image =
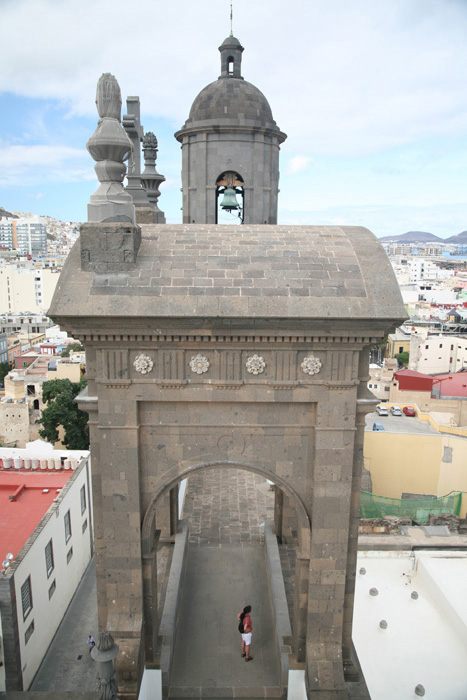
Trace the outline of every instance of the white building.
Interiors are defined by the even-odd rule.
[[[27,690],[37,671],[92,556],[92,510],[90,484],[90,460],[88,451],[54,451],[51,445],[38,441],[23,450],[0,449],[0,559],[4,562],[0,582],[0,691]]]
[[[60,269],[54,268],[37,269],[33,266],[19,263],[9,263],[0,268],[0,314],[18,314],[24,312],[29,312],[35,314],[47,311],[50,305],[53,294],[59,278]]]
[[[26,218],[8,219],[0,221],[0,245],[9,250],[16,250],[18,253],[33,256],[47,256],[47,227],[45,222],[40,216],[30,216]]]
[[[447,335],[428,335],[425,333],[412,334],[410,344],[409,369],[426,374],[436,374],[453,373],[461,370],[467,367],[467,338]]]

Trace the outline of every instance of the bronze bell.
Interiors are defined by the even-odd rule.
[[[220,203],[220,207],[225,210],[232,211],[230,210],[240,209],[240,205],[238,203],[236,197],[236,193],[235,189],[231,187],[228,187],[224,190],[222,202]]]

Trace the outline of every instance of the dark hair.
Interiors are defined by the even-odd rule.
[[[251,612],[251,605],[248,605],[244,607],[243,611],[245,614],[249,614],[247,613]]]

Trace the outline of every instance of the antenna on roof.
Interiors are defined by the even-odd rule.
[[[230,25],[231,27],[230,36],[233,36],[233,15],[232,0],[231,0],[230,5]]]

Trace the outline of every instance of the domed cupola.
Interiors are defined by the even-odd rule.
[[[287,138],[274,121],[270,105],[261,91],[242,77],[241,70],[243,48],[237,37],[229,36],[219,47],[221,58],[221,74],[217,80],[207,85],[198,95],[193,102],[188,119],[175,136],[182,145],[182,159],[183,223],[235,223],[239,221],[251,224],[277,224],[277,203],[279,172],[279,145]],[[224,196],[227,189],[227,201]]]

